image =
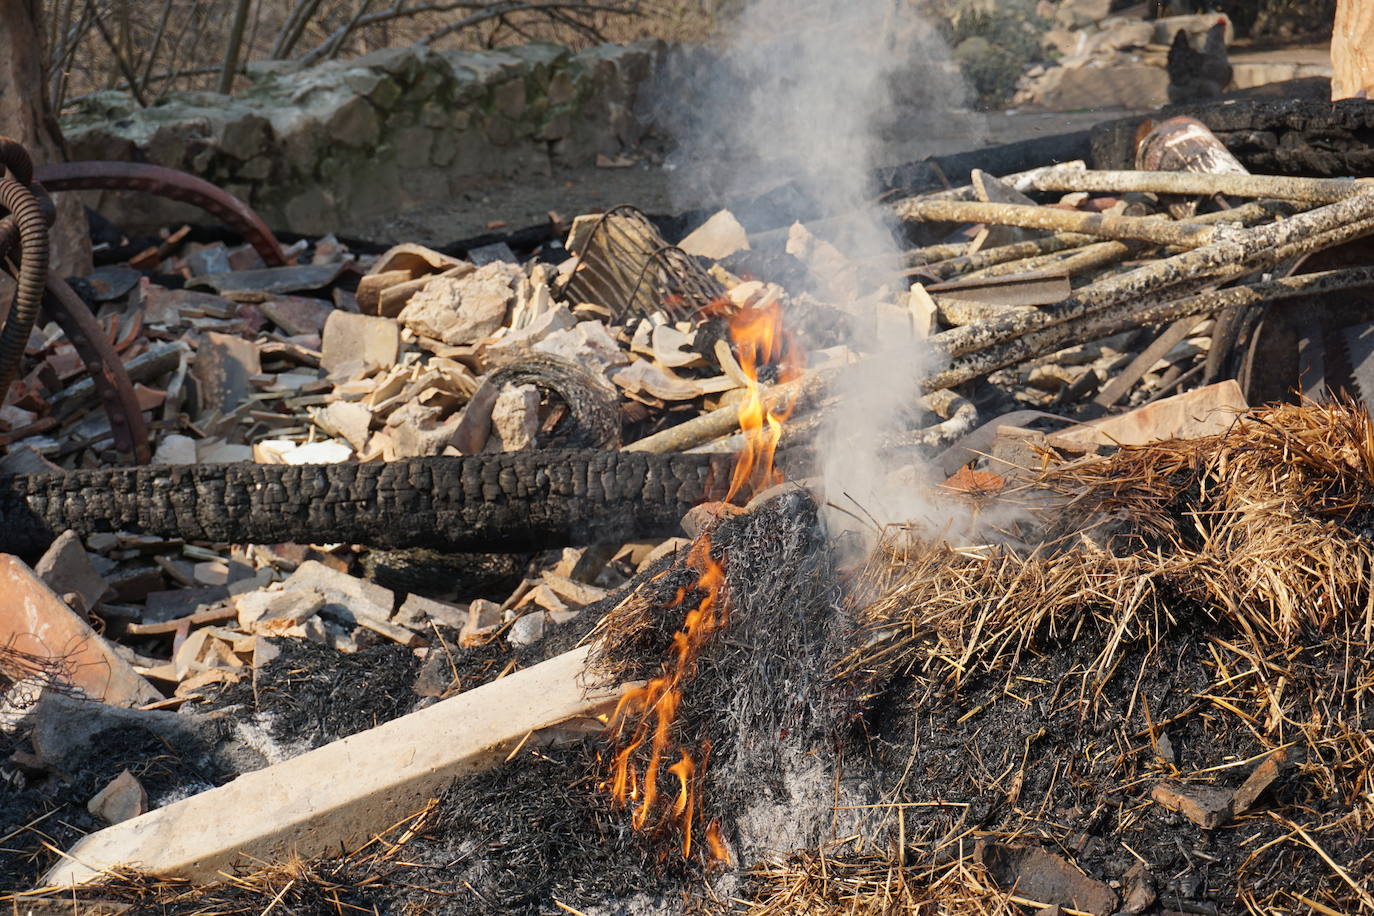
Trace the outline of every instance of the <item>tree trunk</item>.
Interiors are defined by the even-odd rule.
[[[41,17],[41,0],[0,0],[0,113],[0,133],[20,142],[28,149],[36,165],[62,161],[64,157],[60,130],[47,105],[43,42],[38,24]],[[91,269],[91,252],[86,220],[80,200],[73,194],[56,195],[57,221],[52,231],[52,271],[61,277],[87,274]]]
[[[1355,98],[1369,98],[1374,89],[1374,0],[1338,0],[1331,46],[1332,76],[1332,99]]]
[[[353,543],[385,548],[423,547],[449,551],[522,551],[668,535],[677,531],[680,517],[697,502],[723,497],[735,457],[731,455],[657,455],[596,450],[543,450],[496,455],[311,466],[227,464],[125,468],[0,477],[0,551],[28,556],[41,552],[58,533],[70,528],[81,534],[117,530],[223,543]]]

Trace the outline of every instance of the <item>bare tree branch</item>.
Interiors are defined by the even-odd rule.
[[[350,35],[353,33],[371,5],[372,0],[357,0],[354,12],[349,21],[344,27],[338,30],[329,38],[324,57],[331,60],[337,56]]]
[[[142,80],[145,87],[157,57],[169,23],[174,0],[165,0],[165,2],[154,39],[143,70]]]
[[[271,54],[271,58],[279,60],[287,58],[301,38],[308,23],[314,16],[322,0],[298,0],[290,12]]]
[[[101,16],[97,11],[94,16],[94,24],[113,56],[118,69],[123,75],[129,86],[129,90],[135,101],[142,108],[147,108],[147,102],[138,84],[137,77],[132,67],[111,36]]]
[[[500,3],[446,25],[415,42],[418,46],[426,46],[444,37],[481,22],[513,12],[553,11],[573,9],[581,11],[609,12],[627,15],[634,15],[638,12],[631,7],[583,2],[575,0],[510,0],[510,2]]]
[[[217,88],[220,93],[227,95],[232,93],[233,84],[238,70],[238,62],[252,0],[238,0],[227,41],[221,72]]]

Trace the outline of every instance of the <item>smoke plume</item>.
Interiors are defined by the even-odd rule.
[[[939,34],[910,0],[751,0],[725,29],[724,52],[712,51],[674,81],[677,98],[691,100],[674,108],[682,139],[675,159],[682,197],[694,202],[743,200],[787,181],[816,204],[814,215],[845,218],[815,223],[816,234],[848,258],[852,286],[830,285],[823,296],[855,317],[854,349],[867,357],[842,386],[841,403],[821,436],[820,468],[828,501],[843,510],[831,516],[832,526],[846,528],[852,518],[944,526],[943,514],[915,484],[921,470],[907,468],[899,483],[879,451],[897,429],[908,428],[921,403],[917,380],[932,368],[928,350],[919,339],[893,332],[893,309],[905,309],[908,288],[894,276],[899,248],[883,210],[873,205],[873,168],[912,161],[948,148],[949,135],[973,136],[980,120],[966,108],[967,91]],[[749,213],[736,213],[749,225]]]

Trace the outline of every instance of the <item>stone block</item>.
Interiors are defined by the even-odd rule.
[[[376,109],[366,98],[359,96],[352,96],[343,101],[325,123],[325,133],[336,143],[357,147],[374,147],[380,139],[381,127]]]
[[[400,168],[409,170],[426,167],[430,164],[431,152],[435,137],[435,132],[421,126],[411,126],[398,131],[391,137],[391,142],[396,151],[396,162]]]

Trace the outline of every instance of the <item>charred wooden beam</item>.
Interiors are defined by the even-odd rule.
[[[354,543],[386,548],[425,547],[442,550],[520,551],[673,534],[684,511],[703,500],[723,497],[733,456],[639,454],[596,450],[541,450],[494,455],[346,464],[293,466],[244,463],[107,469],[0,477],[0,552],[34,555],[66,528],[82,533],[123,530],[194,540],[237,543]]]

